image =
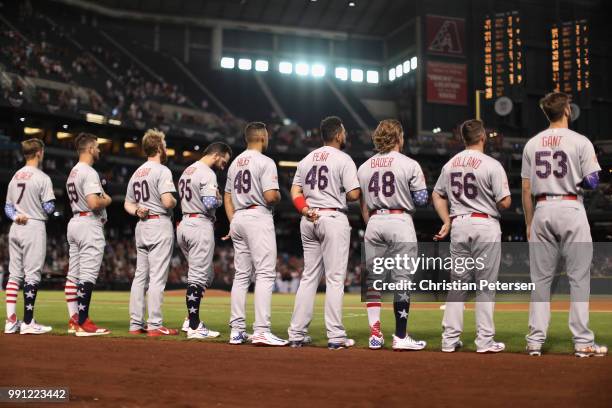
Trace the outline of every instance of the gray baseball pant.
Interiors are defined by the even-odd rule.
[[[346,215],[338,211],[320,211],[318,220],[314,223],[302,217],[300,225],[301,235],[304,253],[304,269],[296,296],[293,314],[288,332],[290,341],[301,341],[308,332],[308,328],[312,319],[316,291],[322,276],[325,274],[326,285],[325,306],[325,322],[329,341],[335,343],[341,343],[348,337],[342,322],[342,307],[350,241],[350,226]]]
[[[21,286],[24,281],[29,284],[38,284],[41,279],[41,275],[45,260],[46,252],[46,226],[44,221],[29,219],[25,225],[20,225],[13,223],[10,228],[9,235],[9,281],[16,283]]]
[[[92,216],[85,216],[83,217],[75,216],[68,222],[67,234],[67,238],[69,246],[69,267],[67,279],[77,284],[86,282],[95,283],[99,274],[103,258],[106,243],[104,235],[103,223],[97,218]]]
[[[267,209],[257,208],[237,211],[231,223],[231,234],[234,250],[234,257],[235,273],[231,293],[231,306],[230,327],[235,330],[244,331],[246,327],[246,297],[254,270],[255,286],[254,300],[255,320],[252,328],[255,333],[269,332],[271,327],[271,304],[272,294],[276,277],[276,263],[277,253],[275,232],[272,214]]]
[[[147,323],[149,328],[154,328],[162,326],[162,306],[165,288],[168,276],[170,261],[173,253],[174,237],[172,222],[169,217],[162,216],[157,219],[142,220],[137,223],[135,231],[137,258],[136,269],[131,287],[129,310],[130,314],[130,330],[136,330],[145,328],[144,322],[146,309],[148,309],[148,318]]]
[[[591,346],[594,342],[594,334],[588,327],[589,317],[590,269],[593,253],[592,239],[586,212],[582,203],[578,201],[548,201],[537,204],[531,227],[530,250],[530,266],[531,280],[535,285],[535,289],[532,293],[529,314],[529,333],[526,337],[528,344],[537,346],[544,343],[550,321],[550,296],[551,286],[560,258],[564,258],[566,270],[570,285],[570,296],[569,327],[573,335],[573,342],[580,346]]]
[[[454,267],[451,273],[451,281],[466,282],[475,281],[477,285],[481,279],[492,283],[497,282],[501,255],[501,232],[499,221],[494,218],[479,218],[465,215],[455,218],[452,223],[450,253]],[[485,289],[476,291],[475,319],[476,323],[476,336],[475,343],[478,349],[482,349],[490,347],[494,340],[495,331],[494,320],[494,303],[495,291]],[[463,331],[464,303],[467,291],[457,290],[448,292],[446,306],[443,321],[442,347],[451,347],[458,342]],[[483,267],[463,268],[457,266],[458,259],[470,259],[475,260],[481,258]]]
[[[211,285],[214,278],[213,262],[214,248],[215,245],[213,223],[210,219],[204,216],[198,217],[184,217],[177,228],[177,240],[181,250],[188,262],[187,285],[194,284],[206,289]]]

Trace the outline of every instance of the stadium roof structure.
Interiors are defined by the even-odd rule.
[[[209,22],[218,21],[228,23],[257,24],[262,25],[302,29],[307,36],[306,30],[317,36],[332,37],[334,33],[362,37],[383,38],[415,16],[416,6],[414,0],[356,0],[351,2],[343,0],[167,0],[55,0],[60,2],[77,6],[111,16],[120,17],[135,17],[131,13],[146,13],[151,17],[158,16],[166,18],[187,18],[192,22],[197,19],[205,19]]]

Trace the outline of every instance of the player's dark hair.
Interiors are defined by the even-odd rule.
[[[76,151],[80,153],[84,152],[89,145],[97,140],[97,136],[94,135],[89,133],[82,132],[77,135],[74,142]]]
[[[335,116],[330,116],[322,120],[320,126],[320,130],[321,136],[324,142],[331,142],[341,131],[343,125],[342,121],[339,117]]]
[[[565,110],[571,99],[571,96],[565,93],[561,92],[551,92],[546,95],[541,99],[539,103],[540,107],[549,121],[554,122],[558,121],[562,119],[565,112]]]
[[[22,153],[26,160],[33,159],[36,154],[44,149],[44,143],[41,139],[35,138],[34,138],[23,141],[21,144],[22,149]]]
[[[464,142],[465,146],[470,146],[478,143],[481,137],[485,132],[484,124],[481,120],[475,119],[471,119],[466,121],[461,125],[460,129],[460,133]]]
[[[232,150],[230,146],[225,143],[221,142],[214,142],[209,145],[206,148],[203,152],[204,156],[208,155],[212,155],[216,153],[223,155],[228,153],[231,158],[232,154]]]
[[[254,139],[262,130],[266,130],[266,124],[262,122],[251,122],[246,125],[244,132],[245,139],[247,143],[250,143],[254,141]]]

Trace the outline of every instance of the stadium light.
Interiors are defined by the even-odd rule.
[[[99,145],[108,144],[113,142],[109,139],[105,138],[97,138],[97,141]]]
[[[396,78],[400,78],[403,74],[403,68],[402,64],[398,64],[395,68],[396,74]]]
[[[136,148],[138,146],[137,143],[131,142],[126,142],[124,143],[124,147],[125,149],[129,149]]]
[[[414,70],[417,68],[417,57],[415,56],[413,57],[412,57],[410,61],[411,69]]]
[[[183,151],[183,156],[184,158],[188,158],[192,156],[193,154],[193,152],[189,151]]]
[[[278,162],[279,167],[297,167],[299,163],[300,162],[294,161],[284,161],[282,160]]]
[[[403,62],[403,72],[406,74],[410,72],[411,70],[410,64],[410,60],[407,60]]]
[[[291,74],[293,71],[293,67],[292,63],[284,61],[283,61],[279,63],[279,72],[283,74]]]
[[[176,153],[175,149],[171,148],[167,148],[166,150],[167,156],[175,156]]]
[[[67,132],[65,132],[59,131],[61,132],[57,132],[56,135],[57,139],[60,140],[70,138],[72,137],[72,134]]]
[[[102,115],[91,113],[86,113],[86,121],[89,122],[99,124],[103,124],[105,121],[105,117]]]
[[[109,124],[117,126],[119,126],[123,123],[119,120],[115,119],[109,119],[108,122]]]
[[[367,83],[374,84],[380,83],[379,82],[379,71],[369,70],[366,72],[366,79]]]
[[[255,63],[255,70],[259,72],[267,72],[269,68],[269,64],[267,60],[256,60]]]
[[[389,81],[394,81],[396,78],[395,72],[395,68],[391,68],[388,73],[389,79]]]
[[[343,81],[347,81],[348,79],[348,69],[344,67],[337,67],[335,70],[335,77]]]
[[[32,135],[37,134],[42,132],[42,129],[38,128],[30,127],[24,127],[24,129],[23,131],[25,135]]]
[[[252,61],[249,59],[246,58],[242,58],[238,60],[238,68],[241,70],[251,70],[252,68]]]
[[[235,62],[234,58],[228,57],[225,57],[221,58],[220,66],[223,68],[228,69],[233,69],[235,66]]]
[[[326,69],[325,65],[321,64],[313,64],[311,68],[311,73],[313,77],[321,77],[325,76],[326,70]]]
[[[359,69],[351,69],[351,81],[356,82],[363,82],[363,70]]]
[[[309,65],[305,63],[296,63],[295,70],[296,74],[301,76],[305,76],[308,75],[309,71]]]

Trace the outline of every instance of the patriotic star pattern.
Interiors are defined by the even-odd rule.
[[[417,191],[411,192],[412,197],[415,205],[420,207],[425,206],[428,204],[429,197],[428,193],[429,192],[425,189]]]

